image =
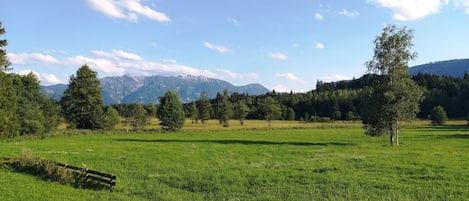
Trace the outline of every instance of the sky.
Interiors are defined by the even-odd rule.
[[[4,1],[0,4],[0,20],[7,33],[0,37],[8,40],[7,53],[14,72],[22,74],[33,72],[39,77],[42,86],[68,82],[71,75],[75,74],[77,69],[85,64],[98,73],[98,77],[129,75],[203,76],[225,80],[235,85],[259,83],[271,90],[302,92],[314,89],[318,79],[327,82],[347,79],[358,78],[367,72],[364,63],[373,58],[374,38],[380,34],[386,25],[393,24],[414,30],[413,51],[418,52],[418,58],[410,62],[410,66],[452,59],[469,58],[469,0],[251,0],[247,1],[231,0],[45,0],[40,1],[22,0]]]

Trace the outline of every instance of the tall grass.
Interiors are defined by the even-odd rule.
[[[256,129],[235,128],[234,123],[230,123],[232,130],[216,129],[199,131],[187,128],[179,133],[158,133],[91,135],[79,135],[67,137],[59,137],[42,140],[27,140],[0,144],[0,152],[4,156],[19,156],[23,148],[30,149],[34,155],[56,161],[90,168],[118,175],[117,184],[114,192],[81,189],[46,181],[8,169],[0,170],[0,197],[13,200],[22,200],[28,196],[37,200],[90,200],[94,199],[107,200],[463,200],[469,198],[469,145],[469,129],[463,126],[429,127],[424,124],[408,127],[401,132],[402,147],[389,147],[386,137],[373,138],[363,135],[363,131],[357,124],[336,122],[332,124],[308,124],[309,128],[286,129],[285,127]],[[249,122],[245,125],[253,124],[258,122]]]

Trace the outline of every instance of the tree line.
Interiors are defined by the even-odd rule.
[[[128,126],[135,130],[141,130],[148,124],[151,117],[157,117],[163,130],[176,131],[183,127],[186,118],[191,119],[192,123],[200,123],[203,127],[209,119],[217,120],[224,127],[229,127],[230,119],[237,119],[242,126],[246,119],[265,119],[270,127],[272,120],[295,120],[307,122],[350,121],[362,121],[365,126],[365,132],[369,135],[381,135],[389,133],[391,144],[398,144],[398,134],[400,121],[410,120],[416,116],[420,118],[436,117],[434,124],[445,121],[445,118],[460,118],[467,117],[469,112],[469,73],[462,78],[458,78],[421,74],[411,77],[408,72],[407,61],[415,59],[416,53],[411,51],[413,34],[412,30],[391,25],[383,28],[383,33],[375,38],[374,56],[366,65],[368,73],[360,78],[347,81],[329,82],[317,81],[315,90],[302,93],[278,93],[274,91],[261,95],[251,96],[247,94],[231,93],[226,90],[210,99],[204,91],[198,101],[182,104],[176,92],[169,91],[160,98],[159,105],[123,104],[104,106],[100,84],[97,73],[84,64],[70,77],[68,86],[59,102],[47,98],[40,91],[39,81],[34,74],[22,75],[8,74],[10,63],[6,55],[7,40],[0,40],[0,133],[0,137],[12,137],[24,135],[45,135],[56,128],[62,118],[70,128],[85,129],[114,129],[119,123]],[[6,32],[0,23],[0,35]]]

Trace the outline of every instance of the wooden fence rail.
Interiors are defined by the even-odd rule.
[[[116,182],[117,176],[115,175],[105,173],[93,170],[91,170],[87,168],[78,167],[62,163],[50,161],[52,163],[59,167],[63,167],[67,170],[71,170],[79,174],[84,175],[86,181],[87,179],[99,182],[105,184],[109,185],[110,189],[112,189],[112,187],[116,186]],[[3,164],[7,164],[7,165],[11,164],[15,162],[19,162],[21,158],[13,158],[1,157],[0,160],[0,165]]]

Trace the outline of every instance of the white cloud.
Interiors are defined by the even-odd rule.
[[[41,83],[45,84],[46,85],[51,85],[55,84],[64,83],[64,82],[60,80],[53,74],[48,74],[45,73],[41,74]]]
[[[232,52],[232,50],[224,46],[211,43],[207,42],[203,42],[204,46],[212,50],[214,50],[224,54],[227,54]]]
[[[121,50],[113,50],[113,53],[120,58],[130,60],[137,60],[135,61],[143,60],[140,56],[135,54],[126,52]]]
[[[274,59],[282,60],[286,60],[288,59],[288,55],[284,53],[277,53],[269,52],[268,56]]]
[[[66,59],[66,64],[73,66],[78,66],[87,65],[92,69],[98,71],[100,71],[106,73],[118,74],[120,75],[125,73],[125,69],[116,65],[116,63],[104,58],[91,58],[79,55],[71,58]]]
[[[178,62],[174,59],[160,59],[161,62],[168,63],[176,63]]]
[[[377,4],[381,7],[388,8],[393,11],[393,18],[397,20],[404,21],[409,21],[418,19],[434,14],[439,13],[442,5],[442,0],[368,0]]]
[[[349,11],[345,9],[344,9],[340,11],[339,10],[338,14],[343,16],[352,17],[357,17],[359,16],[359,12],[355,10],[356,11]]]
[[[253,73],[239,74],[227,69],[219,69],[216,71],[218,71],[230,77],[231,78],[240,79],[251,78],[249,79],[257,78],[258,76],[257,74]]]
[[[57,78],[55,75],[51,74],[43,73],[41,74],[37,72],[30,70],[24,70],[17,72],[17,74],[22,75],[26,75],[30,73],[32,73],[37,77],[40,82],[41,85],[47,85],[45,86],[52,85],[61,83],[65,83]]]
[[[324,49],[325,47],[322,43],[318,42],[316,42],[314,46],[315,48],[320,49]]]
[[[239,23],[237,19],[233,18],[227,18],[226,21],[234,25],[238,25]]]
[[[52,64],[72,68],[77,68],[83,65],[87,65],[91,68],[99,73],[114,75],[119,75],[136,73],[144,75],[156,75],[154,74],[169,76],[186,75],[203,76],[215,78],[219,78],[219,75],[208,70],[200,69],[185,65],[178,64],[176,60],[172,59],[162,59],[157,62],[149,61],[145,60],[139,55],[121,50],[104,51],[98,50],[92,50],[88,56],[79,55],[66,58],[52,60],[53,56],[44,55],[40,56],[28,53],[21,53],[17,54],[11,53],[7,53],[14,66],[15,65],[27,65],[33,63],[39,64],[43,67],[49,66]],[[36,74],[42,82],[50,84],[63,83],[55,75],[49,74]],[[256,78],[257,74],[249,73],[247,74],[230,74],[233,76],[240,78]],[[222,72],[227,74],[227,71]]]
[[[468,14],[469,14],[469,0],[457,0],[455,1],[455,5],[456,7],[463,6],[465,9],[465,13]],[[448,2],[445,3],[448,4]]]
[[[159,12],[147,6],[141,4],[140,0],[88,0],[90,7],[108,16],[116,18],[124,19],[135,22],[138,21],[139,15],[155,21],[162,22],[168,22],[172,20],[164,13]]]
[[[285,74],[280,73],[276,73],[275,76],[279,78],[282,78],[295,81],[301,81],[301,79],[294,75],[295,74],[289,73],[283,73]]]
[[[43,63],[54,64],[58,64],[59,62],[55,57],[48,55],[47,55],[40,53],[22,53],[18,54],[12,53],[7,53],[7,56],[12,64],[25,65],[23,64],[32,63],[36,63],[38,62]]]
[[[324,16],[323,18],[323,14],[322,16],[321,14],[316,12],[314,15],[314,18],[317,20],[321,20],[319,21],[323,20]]]
[[[287,93],[291,92],[298,93],[298,92],[302,93],[305,91],[297,90],[284,86],[285,85],[277,85],[275,86],[271,89],[276,91],[275,92],[283,93]]]
[[[349,80],[353,79],[352,77],[338,74],[331,74],[333,75],[324,76],[319,78],[319,80],[327,82],[332,82],[336,81]]]

